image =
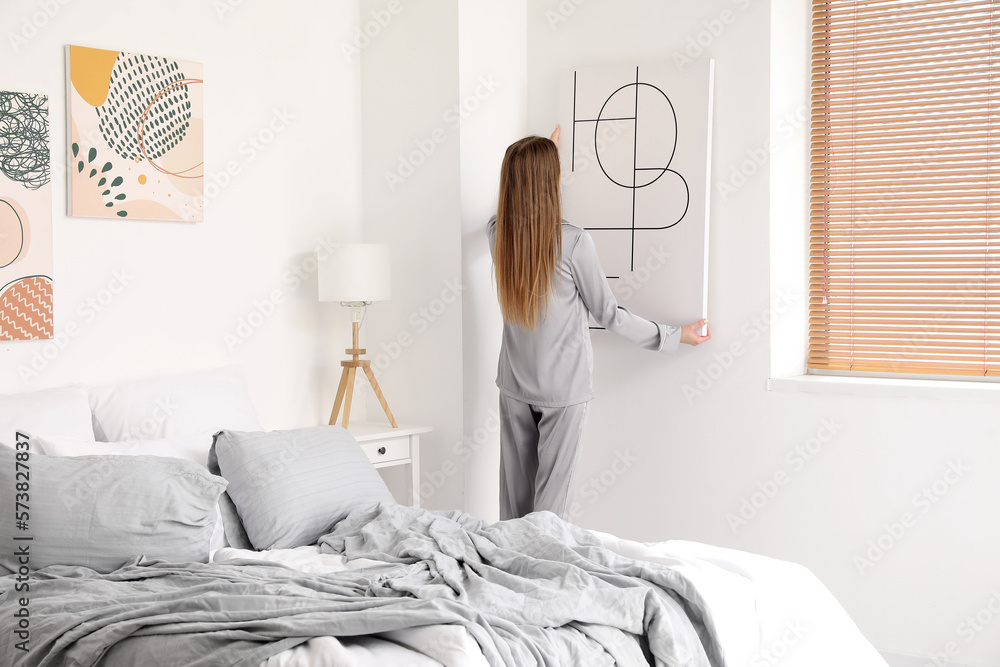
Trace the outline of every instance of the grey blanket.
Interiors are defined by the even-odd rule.
[[[458,512],[434,512],[391,504],[353,512],[320,541],[323,550],[385,561],[387,566],[327,575],[306,574],[260,561],[231,561],[213,564],[175,564],[138,560],[106,576],[88,569],[53,566],[34,573],[28,595],[31,615],[29,651],[18,650],[12,620],[22,593],[13,593],[13,578],[0,579],[0,656],[16,665],[233,665],[250,666],[317,636],[356,636],[435,624],[461,624],[475,637],[491,665],[652,665],[722,667],[724,663],[705,604],[687,580],[667,567],[631,560],[604,549],[590,534],[547,513],[490,525]]]

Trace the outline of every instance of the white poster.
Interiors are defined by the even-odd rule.
[[[665,324],[682,325],[707,317],[709,186],[714,61],[704,59],[681,70],[673,63],[591,67],[564,72],[561,83],[560,112],[561,138],[560,147],[563,175],[563,217],[570,222],[588,230],[594,239],[604,270],[620,304],[637,314]]]

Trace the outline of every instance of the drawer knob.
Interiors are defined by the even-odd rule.
[[[383,447],[381,447],[377,450],[379,455],[385,455],[386,453],[386,449],[383,445]]]

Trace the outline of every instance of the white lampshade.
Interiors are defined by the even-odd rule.
[[[390,296],[390,259],[389,246],[384,244],[346,244],[333,247],[327,254],[327,258],[318,260],[318,296],[320,301],[361,302],[387,301]]]

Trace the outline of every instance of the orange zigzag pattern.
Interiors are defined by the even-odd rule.
[[[21,340],[51,338],[53,333],[51,283],[46,277],[34,276],[15,281],[0,297],[0,340]]]

